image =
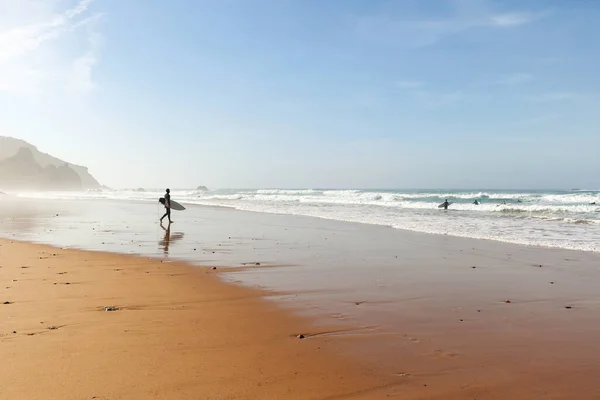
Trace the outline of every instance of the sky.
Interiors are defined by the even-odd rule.
[[[0,135],[18,137],[59,158],[86,166],[101,183],[116,188],[138,187],[285,188],[600,188],[600,1],[591,0],[172,0],[0,0]]]

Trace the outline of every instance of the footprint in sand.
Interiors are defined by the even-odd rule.
[[[418,339],[413,337],[406,336],[405,334],[405,339],[414,343],[419,343],[422,342]]]
[[[460,355],[457,353],[449,352],[442,350],[436,350],[430,354],[438,358],[448,359],[449,358],[454,358]]]

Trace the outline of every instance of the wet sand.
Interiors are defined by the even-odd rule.
[[[348,360],[326,336],[309,336],[320,332],[308,320],[294,316],[264,301],[260,291],[221,283],[215,276],[218,271],[136,257],[68,250],[2,240],[0,244],[0,282],[0,399],[279,399],[372,398],[395,393],[394,384],[400,378],[378,374]],[[305,334],[307,339],[297,339],[298,334]],[[117,308],[108,312],[104,306]]]
[[[262,297],[314,324],[311,339],[327,340],[339,356],[348,357],[357,368],[374,374],[391,385],[382,390],[406,399],[600,399],[597,377],[600,373],[600,321],[597,317],[600,307],[600,254],[532,247],[402,231],[389,228],[300,217],[250,213],[209,207],[190,207],[185,214],[180,213],[170,232],[165,232],[147,216],[155,210],[154,205],[107,202],[61,202],[31,207],[27,217],[2,220],[3,235],[66,246],[139,254],[164,260],[185,260],[196,265],[218,265],[220,279],[260,289]],[[376,398],[373,391],[365,398]]]

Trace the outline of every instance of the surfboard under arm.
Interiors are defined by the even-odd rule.
[[[170,207],[173,211],[174,210],[182,211],[186,209],[184,206],[177,202],[173,200],[171,200],[170,203]],[[162,196],[160,199],[159,197],[159,202],[164,205],[165,205],[165,200]]]

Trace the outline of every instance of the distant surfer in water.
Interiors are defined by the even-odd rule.
[[[447,210],[450,204],[447,199],[446,199],[444,203],[442,204],[444,209]]]
[[[168,217],[169,224],[172,223],[171,216],[171,204],[170,193],[170,189],[166,189],[166,193],[164,197],[164,204],[166,211],[164,215],[160,218],[160,222],[162,223],[163,219],[166,217]]]
[[[475,205],[479,205],[480,204],[477,199],[472,203]]]

